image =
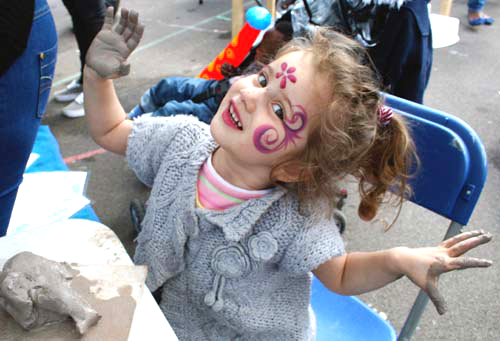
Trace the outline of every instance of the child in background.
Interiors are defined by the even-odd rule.
[[[260,43],[252,49],[247,57],[237,69],[228,63],[224,64],[222,72],[225,77],[223,80],[208,80],[200,78],[182,77],[167,77],[149,89],[141,98],[140,103],[132,109],[128,115],[132,119],[145,113],[149,113],[153,116],[174,116],[180,114],[191,115],[196,117],[201,121],[209,124],[219,105],[236,76],[250,72],[263,63],[267,63],[281,46],[286,42],[292,39],[292,28],[290,22],[280,21],[265,33]]]
[[[105,25],[90,47],[85,70],[85,106],[90,133],[97,143],[109,150],[123,155],[141,180],[152,188],[134,259],[136,263],[148,265],[147,285],[152,292],[163,286],[161,308],[180,340],[272,340],[304,340],[314,338],[310,302],[311,271],[327,288],[344,295],[356,295],[385,286],[404,275],[429,294],[439,313],[445,313],[444,301],[437,288],[439,275],[452,270],[491,266],[491,261],[461,256],[466,252],[491,240],[491,236],[481,230],[463,233],[441,243],[438,247],[420,248],[399,247],[383,251],[346,253],[339,232],[329,214],[335,201],[336,183],[349,174],[360,180],[360,218],[373,220],[387,188],[398,189],[401,198],[407,191],[408,170],[414,156],[413,144],[402,117],[381,109],[382,100],[371,69],[366,64],[366,52],[359,44],[337,33],[321,28],[309,39],[294,40],[279,51],[274,61],[255,74],[238,79],[227,92],[209,126],[189,116],[149,117],[129,120],[116,95],[112,79],[126,75],[130,69],[126,61],[141,39],[143,28],[138,22],[138,14],[122,9],[122,18],[114,30],[112,11],[108,11]]]

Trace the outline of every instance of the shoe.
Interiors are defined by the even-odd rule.
[[[56,101],[61,102],[69,102],[75,100],[83,91],[83,85],[76,80],[73,80],[65,89],[55,93],[54,97]]]
[[[486,17],[482,19],[484,19],[484,24],[487,25],[492,25],[494,22],[495,21],[494,18],[490,17]]]
[[[141,232],[142,228],[141,223],[143,221],[145,214],[145,205],[138,199],[133,199],[130,204],[129,208],[130,212],[131,220],[134,227],[137,235]]]
[[[83,105],[84,101],[84,95],[85,94],[81,93],[74,100],[73,102],[72,102],[62,110],[63,115],[70,118],[76,118],[85,116],[84,107]]]
[[[492,25],[493,24],[495,20],[491,17],[487,16],[482,13],[480,13],[480,17],[477,17],[473,19],[468,19],[468,22],[470,26],[488,25]]]
[[[484,18],[480,17],[478,18],[472,19],[468,19],[468,22],[470,26],[479,26],[484,24]]]

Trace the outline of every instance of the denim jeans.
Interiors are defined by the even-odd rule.
[[[163,78],[159,83],[149,89],[141,98],[140,104],[133,108],[128,116],[133,119],[145,113],[151,113],[151,116],[172,116],[180,114],[191,115],[195,116],[201,121],[209,124],[217,110],[219,105],[223,98],[224,94],[211,97],[199,103],[193,102],[194,97],[206,91],[217,84],[217,80],[208,80],[200,78],[176,77]]]
[[[485,4],[486,0],[468,0],[467,5],[468,3],[468,8],[469,12],[480,12],[483,8]]]
[[[57,54],[57,35],[54,21],[47,0],[35,0],[35,8],[31,31],[25,51],[10,67],[0,79],[0,236],[5,235],[12,211],[18,188],[22,180],[26,164],[32,149],[39,125],[48,101],[55,69]]]

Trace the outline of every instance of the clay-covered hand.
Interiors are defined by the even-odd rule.
[[[114,29],[113,26],[115,19],[113,16],[113,7],[108,7],[104,23],[101,30],[94,39],[88,50],[86,57],[86,65],[94,70],[101,77],[107,79],[115,79],[127,75],[130,71],[130,65],[127,61],[128,57],[138,45],[142,37],[144,30],[144,26],[139,23],[139,14],[135,11],[122,8],[120,21]]]
[[[462,256],[468,251],[488,242],[493,238],[490,234],[483,231],[473,231],[462,233],[444,241],[438,247],[420,248],[414,249],[404,248],[400,249],[403,273],[427,293],[430,299],[434,304],[439,314],[444,314],[447,309],[445,300],[438,290],[438,281],[441,274],[455,270],[480,267],[488,267],[493,263],[489,260]]]

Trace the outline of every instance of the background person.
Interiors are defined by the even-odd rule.
[[[391,7],[389,11],[376,45],[368,49],[375,65],[382,77],[385,90],[394,95],[414,102],[422,104],[425,91],[431,75],[433,57],[432,34],[428,9],[428,0],[413,0],[404,2],[401,8]]]
[[[31,153],[41,119],[44,114],[51,88],[55,69],[57,54],[57,34],[50,8],[46,0],[0,0],[0,68],[0,221],[0,237],[6,234],[19,186],[22,182],[26,164]]]
[[[67,85],[65,89],[55,93],[54,98],[56,101],[64,103],[70,102],[62,111],[63,115],[70,118],[75,118],[85,116],[83,105],[84,98],[83,93],[83,68],[85,64],[85,57],[88,49],[92,41],[101,28],[104,20],[106,9],[104,0],[63,0],[63,3],[70,15],[72,20],[74,34],[78,45],[80,57],[80,75],[78,79],[74,80]]]

